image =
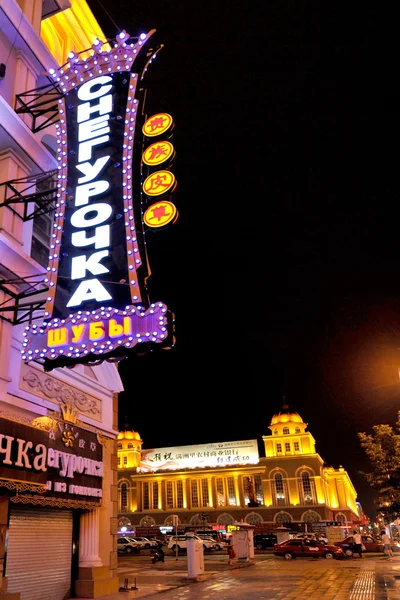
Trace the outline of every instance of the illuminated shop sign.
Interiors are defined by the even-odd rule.
[[[177,208],[169,198],[177,188],[177,182],[173,173],[168,169],[163,169],[150,172],[143,182],[143,193],[148,201],[157,200],[146,209],[144,213],[143,220],[146,226],[151,229],[158,229],[177,222],[179,215]],[[174,146],[168,141],[163,139],[156,142],[152,142],[144,151],[142,157],[143,163],[149,167],[153,167],[158,168],[159,165],[165,166],[165,162],[172,161],[175,155]],[[146,120],[142,129],[144,136],[151,139],[157,136],[163,136],[171,133],[173,122],[172,117],[167,113],[157,113]]]
[[[0,488],[3,482],[24,482],[34,485],[39,485],[46,488],[45,496],[77,500],[88,499],[99,502],[102,497],[102,479],[104,475],[104,466],[102,456],[102,447],[95,434],[65,422],[58,422],[56,429],[51,429],[47,432],[16,422],[0,418]]]
[[[130,43],[124,31],[112,49],[106,49],[99,43],[90,59],[71,55],[69,63],[52,76],[65,95],[59,100],[58,149],[58,192],[47,279],[49,288],[43,325],[31,325],[26,331],[22,355],[24,360],[40,359],[47,369],[107,358],[118,358],[137,345],[152,344],[168,345],[171,332],[171,315],[164,303],[149,301],[145,281],[149,275],[144,239],[146,226],[156,228],[176,221],[177,210],[167,202],[148,214],[144,225],[142,221],[143,193],[160,201],[176,189],[175,175],[167,169],[176,152],[168,140],[154,141],[143,150],[143,141],[136,142],[136,130],[141,121],[143,110],[139,85],[154,55],[144,52],[146,59],[138,59],[152,34],[142,34],[135,43]],[[154,137],[171,131],[173,120],[167,113],[160,113],[155,120],[146,120],[147,135]],[[161,170],[143,175],[140,162],[136,160],[138,144],[146,170],[166,166]]]
[[[142,450],[141,455],[140,471],[145,472],[164,470],[174,470],[190,468],[239,466],[259,463],[259,457],[257,440],[245,440],[241,441],[227,442],[188,446]]]

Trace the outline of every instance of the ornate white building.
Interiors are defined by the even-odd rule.
[[[123,388],[116,366],[107,362],[96,366],[84,365],[44,372],[41,363],[21,361],[22,332],[30,318],[43,316],[44,281],[51,235],[54,187],[56,137],[54,124],[45,123],[51,113],[51,91],[42,91],[51,82],[46,73],[66,63],[69,51],[79,52],[91,47],[96,38],[105,39],[85,0],[0,0],[0,567],[0,598],[19,598],[23,589],[24,599],[61,600],[73,595],[90,598],[118,591],[116,536],[117,530],[116,442],[117,428],[117,395]]]

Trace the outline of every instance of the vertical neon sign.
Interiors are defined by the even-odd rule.
[[[49,286],[43,326],[34,325],[26,328],[22,354],[24,360],[44,360],[45,370],[92,360],[117,358],[139,344],[165,344],[169,335],[169,311],[163,302],[149,304],[143,282],[147,275],[142,258],[143,247],[139,200],[135,194],[139,172],[133,161],[139,106],[137,95],[138,84],[154,55],[143,49],[154,30],[132,43],[127,42],[128,35],[123,31],[112,49],[98,43],[89,59],[70,54],[70,63],[52,75],[64,95],[59,101],[58,148],[58,186],[57,201],[46,282]]]

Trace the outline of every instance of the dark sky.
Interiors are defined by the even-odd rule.
[[[290,408],[300,413],[316,439],[317,450],[328,464],[347,467],[365,510],[373,517],[372,495],[357,471],[369,468],[356,434],[380,423],[393,423],[400,408],[399,216],[399,135],[396,32],[392,17],[376,6],[353,10],[343,1],[322,8],[317,0],[256,2],[151,0],[89,0],[89,4],[108,37],[113,37],[123,28],[133,35],[156,28],[164,46],[147,80],[147,113],[170,112],[176,123],[173,141],[178,156],[172,168],[180,185],[173,199],[181,214],[177,225],[147,238],[152,270],[152,301],[164,300],[176,315],[176,348],[133,357],[119,365],[126,391],[120,396],[120,428],[125,420],[141,434],[145,448],[256,438],[267,434],[272,415],[281,408],[283,395]]]

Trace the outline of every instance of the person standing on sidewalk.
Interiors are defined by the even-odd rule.
[[[385,530],[381,530],[381,538],[384,545],[384,553],[388,559],[394,558],[393,557],[393,552],[391,546],[391,541]]]
[[[232,544],[229,542],[227,547],[228,557],[228,561],[229,565],[231,565],[233,564],[233,560],[236,556],[236,554]]]
[[[358,553],[359,557],[363,559],[362,550],[362,537],[360,533],[356,531],[353,531],[353,538],[355,546],[354,552],[353,555],[354,557],[354,553]]]

